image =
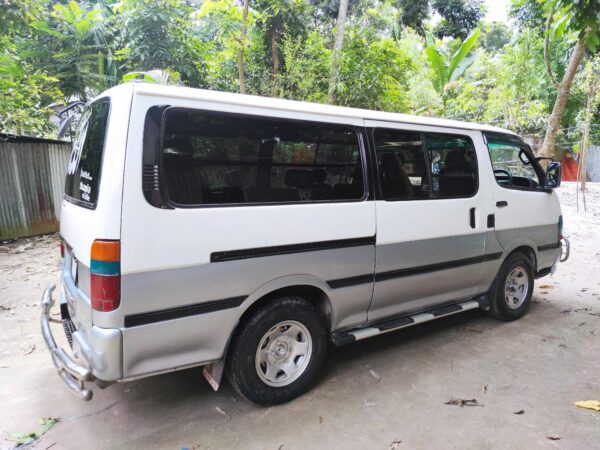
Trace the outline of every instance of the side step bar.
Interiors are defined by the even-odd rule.
[[[428,322],[443,317],[466,311],[481,308],[486,310],[489,306],[489,302],[486,297],[478,297],[480,298],[441,306],[428,310],[399,317],[368,325],[364,327],[332,333],[332,340],[335,346],[341,346],[374,336],[397,330],[407,328],[422,323]]]

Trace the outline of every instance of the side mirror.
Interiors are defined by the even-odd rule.
[[[546,173],[544,183],[544,187],[547,189],[552,189],[557,188],[561,185],[562,172],[562,168],[560,163],[554,161],[547,164]]]

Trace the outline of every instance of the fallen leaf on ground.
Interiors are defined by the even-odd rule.
[[[551,436],[546,436],[546,438],[550,440],[555,441],[561,440],[561,437],[559,436],[553,435],[549,435]]]
[[[545,284],[544,285],[540,285],[539,288],[542,289],[553,289],[554,286]]]
[[[36,348],[35,344],[29,344],[29,345],[21,349],[23,355],[28,355],[32,353]]]
[[[224,410],[217,406],[216,408],[217,412],[218,412],[223,415],[226,415],[227,414]]]
[[[518,411],[513,413],[513,414],[518,415],[522,415],[526,412],[524,410],[520,410]]]
[[[461,407],[466,406],[485,406],[483,405],[478,403],[476,399],[461,399],[453,398],[444,404],[449,405],[456,405]]]
[[[35,440],[39,438],[51,429],[59,420],[58,418],[46,417],[40,417],[39,421],[40,427],[36,431],[21,433],[14,433],[10,436],[14,441],[21,445],[26,444]]]
[[[322,424],[323,422],[323,417],[321,416],[319,416],[319,423]]]
[[[402,441],[393,441],[388,448],[388,450],[394,450],[398,449]]]
[[[375,371],[371,369],[370,368],[370,373],[378,382],[380,379],[380,375]]]
[[[488,387],[488,385],[484,385],[483,387],[482,385],[482,390],[484,394],[487,393]]]
[[[600,411],[600,401],[594,400],[589,400],[585,401],[578,401],[574,403],[577,406],[581,408],[591,409],[596,411]]]

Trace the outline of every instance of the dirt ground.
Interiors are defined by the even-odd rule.
[[[444,448],[476,449],[499,448],[529,449],[544,448],[585,449],[600,448],[600,412],[574,407],[575,400],[600,400],[600,185],[591,184],[587,196],[588,212],[575,212],[575,185],[567,182],[559,189],[565,221],[565,233],[573,243],[571,259],[560,266],[556,274],[537,281],[532,307],[525,319],[503,324],[475,311],[364,341],[332,352],[320,382],[308,394],[283,406],[260,408],[238,398],[226,382],[216,394],[204,380],[199,368],[97,389],[92,402],[83,402],[69,392],[57,375],[39,331],[40,299],[45,286],[59,281],[59,242],[53,235],[0,244],[0,448],[13,448],[12,433],[37,430],[39,417],[57,417],[60,421],[34,444],[38,449],[156,449],[214,449],[231,448],[254,449],[421,449]],[[480,406],[445,405],[451,398],[476,399]],[[55,325],[55,335],[63,335],[60,325]]]

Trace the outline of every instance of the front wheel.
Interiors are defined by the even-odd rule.
[[[490,292],[490,297],[491,303],[490,310],[490,314],[497,319],[505,321],[510,321],[518,319],[526,313],[530,305],[534,284],[534,274],[531,260],[522,253],[514,253],[507,258],[502,265],[495,280]]]
[[[302,394],[310,387],[323,363],[327,347],[326,327],[323,319],[316,308],[310,302],[298,297],[283,297],[275,300],[257,311],[243,323],[232,344],[227,373],[229,381],[242,396],[255,403],[263,405],[274,405],[288,401]]]

